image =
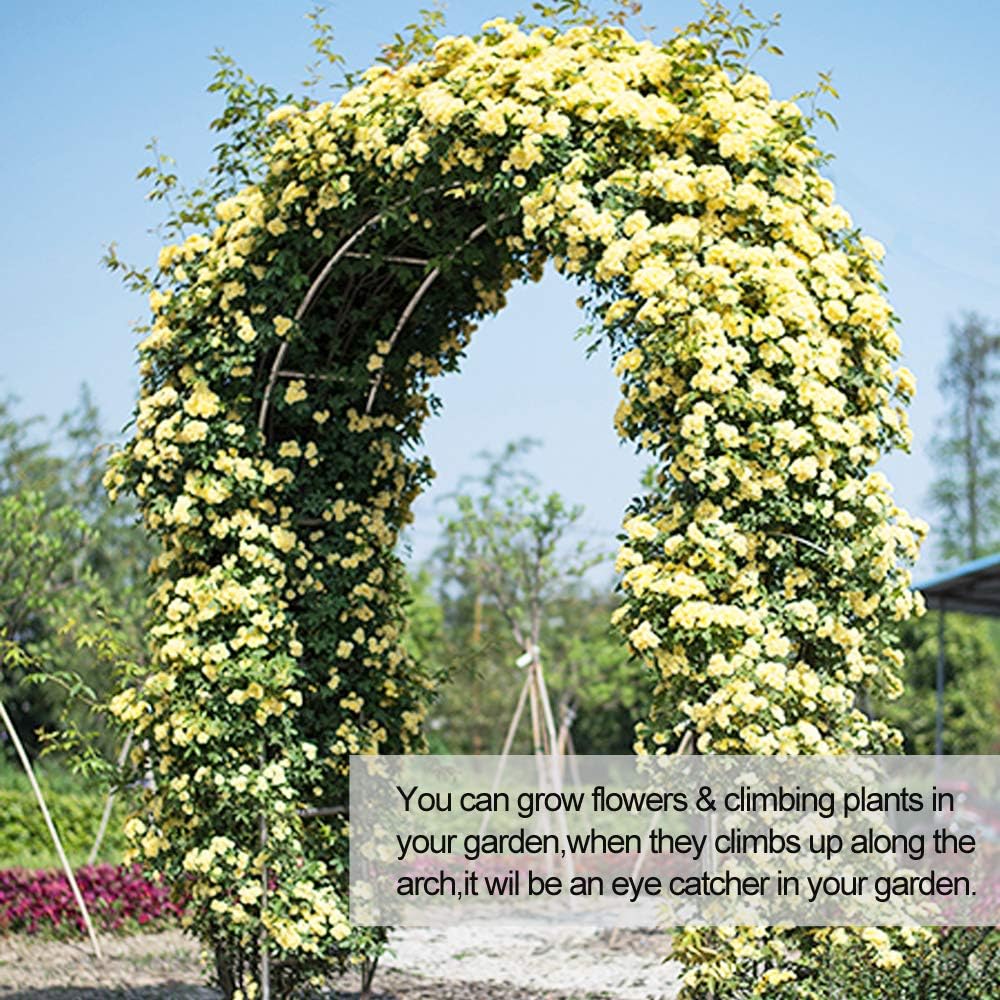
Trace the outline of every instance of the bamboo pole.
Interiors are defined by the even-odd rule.
[[[528,694],[531,681],[530,674],[527,674],[521,689],[514,713],[507,731],[491,790],[491,801],[499,787],[516,731],[518,727]],[[480,838],[485,833],[491,813],[487,813],[483,816],[479,832]]]
[[[539,698],[542,707],[546,731],[548,752],[554,756],[556,752],[557,742],[556,729],[547,688],[544,678],[542,665],[538,656],[537,646],[535,647],[534,658],[534,663],[539,694]]]
[[[545,755],[544,735],[540,721],[540,709],[538,701],[538,693],[534,675],[534,664],[529,665],[529,683],[530,711],[532,731],[532,745],[536,759]]]
[[[545,793],[548,783],[545,764],[546,754],[545,745],[547,734],[541,720],[541,710],[539,702],[539,693],[535,668],[535,660],[528,666],[530,684],[529,688],[534,753],[539,791]],[[548,816],[543,810],[539,815],[540,832],[545,836],[550,832]],[[552,855],[545,853],[546,876],[553,874]]]
[[[549,764],[552,771],[553,790],[558,793],[562,791],[562,769],[560,751],[560,744],[557,737],[551,705],[537,646],[533,646],[533,665],[539,692],[539,699],[542,705],[549,748]],[[564,844],[568,844],[568,826],[564,809],[560,808],[556,816]],[[571,853],[565,853],[563,866],[567,879],[571,880],[576,871]]]
[[[564,756],[568,753],[569,733],[569,729],[574,716],[572,708],[566,706],[561,703],[560,709],[561,713],[560,723],[557,740],[557,751],[560,757]]]
[[[583,782],[580,774],[571,731],[567,728],[567,741],[569,766],[574,784],[578,787],[582,787]]]
[[[25,770],[74,896],[76,902],[81,912],[95,957],[101,961],[103,957],[93,924],[78,884],[47,806],[33,769],[19,736],[2,700],[0,700],[0,715],[14,745],[21,763]]]

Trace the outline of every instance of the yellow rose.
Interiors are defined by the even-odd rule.
[[[215,415],[220,410],[220,402],[218,396],[209,389],[206,383],[202,381],[195,384],[194,390],[184,403],[184,410],[189,416],[209,418]]]
[[[293,404],[301,401],[307,398],[308,394],[305,388],[305,381],[296,379],[289,382],[284,394],[284,399],[286,403]]]

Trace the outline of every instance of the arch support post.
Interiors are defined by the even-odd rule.
[[[943,756],[944,720],[944,699],[946,656],[945,649],[945,622],[946,608],[943,601],[938,611],[937,645],[935,715],[935,755],[939,757]]]

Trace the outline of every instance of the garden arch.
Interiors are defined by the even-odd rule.
[[[498,19],[473,38],[442,38],[428,57],[397,69],[375,67],[336,104],[282,107],[270,116],[274,136],[260,179],[216,206],[217,227],[161,251],[151,330],[140,348],[143,385],[133,437],[109,469],[109,488],[134,490],[163,549],[153,565],[155,673],[115,698],[114,712],[145,739],[158,786],[129,830],[143,856],[192,889],[194,921],[204,938],[225,943],[234,983],[254,978],[261,932],[286,987],[314,971],[378,951],[379,933],[347,924],[344,884],[347,755],[418,750],[426,679],[403,647],[405,581],[393,546],[429,467],[404,453],[430,412],[429,378],[457,367],[476,320],[500,308],[510,283],[539,275],[546,260],[583,286],[586,308],[611,345],[624,395],[615,421],[620,434],[658,463],[658,484],[629,510],[619,557],[623,602],[614,619],[629,647],[656,671],[658,692],[638,739],[645,751],[668,751],[690,730],[702,752],[869,752],[894,745],[894,733],[856,708],[856,693],[897,687],[893,623],[911,613],[910,577],[899,565],[914,556],[921,527],[894,506],[885,479],[869,470],[887,447],[908,443],[902,404],[913,389],[908,373],[892,369],[900,348],[877,268],[880,248],[855,230],[820,171],[823,159],[798,108],[773,98],[761,77],[721,69],[711,46],[683,34],[661,47],[610,25],[531,29]]]

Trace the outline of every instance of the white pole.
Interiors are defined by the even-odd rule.
[[[108,794],[95,840],[87,859],[87,865],[94,865],[108,827],[115,797],[115,792],[113,788]],[[133,735],[130,731],[126,737],[118,761],[119,772],[126,761],[132,743]]]
[[[526,677],[517,702],[514,714],[510,723],[498,763],[497,769],[491,789],[491,802],[501,782],[503,773],[525,704],[531,682],[530,672]],[[484,813],[478,835],[482,837],[486,830],[491,813]]]
[[[551,705],[537,645],[533,649],[535,674],[539,690],[539,697],[542,705],[546,729],[549,735],[550,751],[550,764],[553,774],[553,790],[562,793],[562,769],[560,745],[556,732]],[[567,880],[571,880],[576,872],[572,854],[567,851],[564,857],[564,868]],[[564,843],[568,843],[568,827],[564,809],[559,808],[557,816]]]
[[[49,832],[72,890],[75,900],[82,914],[95,957],[99,959],[103,958],[95,931],[81,892],[46,804],[29,759],[12,721],[1,699],[0,702],[0,715],[9,734],[28,777]]]

